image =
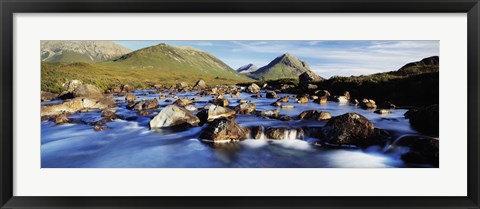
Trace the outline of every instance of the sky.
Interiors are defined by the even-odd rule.
[[[165,43],[174,46],[190,46],[207,52],[215,56],[234,69],[251,63],[259,67],[264,66],[277,57],[285,53],[289,53],[308,63],[311,69],[319,75],[326,78],[333,76],[350,76],[367,75],[380,72],[384,72],[397,70],[407,63],[417,61],[427,57],[439,55],[439,41],[115,41],[119,44],[133,50],[136,50],[161,43]]]

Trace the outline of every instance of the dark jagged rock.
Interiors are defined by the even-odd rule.
[[[277,96],[276,92],[272,91],[268,91],[266,94],[266,98],[276,98]]]
[[[418,109],[414,109],[410,110],[405,113],[405,117],[408,118],[412,127],[413,128],[421,132],[434,136],[439,136],[439,107],[437,104],[433,105],[432,105]]]
[[[366,147],[374,145],[384,145],[387,141],[381,138],[388,138],[388,133],[375,128],[374,124],[364,117],[357,113],[347,113],[342,115],[331,118],[323,128],[325,136],[325,143],[329,145],[352,145],[360,147]]]
[[[438,166],[439,164],[439,140],[434,138],[427,137],[421,136],[406,136],[396,140],[391,146],[392,148],[401,147],[409,147],[409,152],[402,154],[401,159],[408,163],[423,164],[430,164]]]
[[[207,127],[204,128],[200,134],[199,138],[205,140],[214,142],[227,141],[235,141],[240,140],[247,139],[249,134],[248,129],[240,127],[234,118],[220,118],[208,123]]]

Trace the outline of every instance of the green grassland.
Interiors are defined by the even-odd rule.
[[[209,85],[224,84],[232,84],[252,81],[252,79],[238,73],[227,65],[215,57],[207,53],[192,48],[180,47],[173,47],[165,44],[161,44],[133,52],[113,60],[94,64],[88,63],[58,63],[42,62],[42,91],[57,93],[62,91],[62,83],[74,79],[78,79],[84,82],[93,84],[105,91],[114,87],[119,87],[125,84],[131,84],[138,88],[145,88],[152,87],[156,84],[174,84],[180,82],[186,82],[193,86],[197,80],[202,79]]]

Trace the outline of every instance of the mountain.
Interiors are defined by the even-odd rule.
[[[80,79],[86,83],[93,83],[104,90],[123,84],[129,84],[139,87],[151,87],[156,84],[174,84],[180,82],[186,82],[193,86],[197,80],[203,79],[208,85],[221,84],[233,84],[241,82],[250,82],[252,79],[234,70],[213,55],[191,47],[177,47],[164,44],[157,45],[137,50],[108,61],[96,63],[58,63],[42,62],[42,84],[49,84],[41,87],[45,91],[58,91],[59,85],[66,80]],[[56,86],[56,88],[51,88],[48,86]]]
[[[80,62],[93,63],[105,61],[131,52],[131,50],[120,45],[112,41],[41,41],[41,57],[42,61],[53,62],[67,62],[65,63]]]
[[[259,69],[258,68],[258,67],[252,64],[249,64],[245,65],[237,69],[237,72],[242,73],[251,73]]]
[[[400,68],[399,70],[395,72],[395,74],[402,75],[417,74],[434,72],[438,72],[439,68],[439,56],[431,56],[433,57],[428,57],[423,59],[419,61],[409,63]]]
[[[276,58],[267,65],[262,67],[255,71],[249,75],[253,78],[265,80],[270,80],[288,78],[298,79],[299,75],[305,72],[312,72],[306,62],[300,60],[291,54],[286,53]]]

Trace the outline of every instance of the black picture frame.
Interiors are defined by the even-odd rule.
[[[0,131],[0,202],[1,208],[479,208],[479,154],[480,148],[478,143],[479,127],[479,62],[480,58],[479,35],[480,5],[478,0],[382,0],[267,0],[246,1],[234,0],[225,1],[219,0],[143,0],[139,1],[131,0],[76,0],[72,1],[60,0],[1,0],[1,53],[0,116],[1,120]],[[257,13],[261,12],[270,13],[286,12],[293,13],[468,13],[468,19],[468,180],[468,195],[464,197],[348,197],[164,197],[31,197],[13,196],[13,120],[13,111],[15,107],[13,103],[13,15],[17,13],[120,13],[140,13],[200,13],[204,12],[221,13]]]

